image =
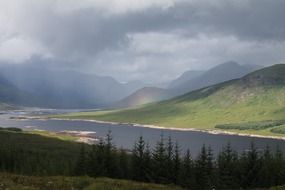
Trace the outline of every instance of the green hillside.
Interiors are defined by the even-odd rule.
[[[213,129],[218,125],[231,124],[235,124],[243,126],[250,124],[262,123],[270,121],[279,121],[285,119],[285,64],[278,64],[252,73],[240,79],[230,81],[191,92],[182,96],[169,100],[129,109],[97,112],[77,113],[66,115],[60,117],[70,118],[93,119],[108,121],[123,122],[158,125],[167,127],[182,128]],[[272,135],[274,131],[274,135],[281,135],[275,132],[281,130],[272,130],[275,126],[269,126],[261,128],[245,128],[242,131],[235,127],[228,127],[228,130],[237,130],[246,133],[251,133],[267,135]],[[282,122],[278,127],[283,124]]]

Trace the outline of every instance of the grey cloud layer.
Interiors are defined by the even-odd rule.
[[[136,0],[133,7],[129,5],[132,1],[122,0],[120,4],[113,5],[115,1],[107,0],[105,4],[99,1],[86,1],[88,3],[66,11],[69,1],[62,0],[60,6],[53,1],[42,1],[24,0],[22,5],[15,8],[16,13],[11,15],[13,22],[0,18],[0,23],[9,29],[0,28],[0,36],[8,35],[10,40],[14,38],[29,41],[28,43],[21,42],[19,46],[23,45],[18,54],[21,54],[21,49],[31,49],[25,54],[45,54],[57,60],[63,60],[73,67],[81,69],[114,76],[120,80],[127,80],[148,78],[153,81],[167,80],[174,77],[186,69],[196,68],[201,69],[232,59],[243,63],[266,64],[284,61],[285,35],[285,0],[270,1],[266,0],[220,0],[216,1],[206,0],[190,0],[168,1],[169,5],[165,6],[162,0],[155,4],[148,1],[141,5]],[[8,5],[12,9],[17,5],[17,0]],[[4,56],[0,57],[9,58],[9,48]],[[6,40],[0,40],[0,50]],[[37,48],[31,48],[26,46],[37,46]],[[27,56],[22,56],[21,59],[27,59]]]

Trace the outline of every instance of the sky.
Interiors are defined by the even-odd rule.
[[[0,1],[0,63],[22,65],[31,63],[54,69],[69,69],[87,73],[110,76],[122,82],[140,80],[149,83],[162,83],[178,76],[187,70],[204,70],[227,61],[233,60],[241,64],[271,65],[277,63],[285,62],[285,0],[279,0],[130,0],[10,0],[8,1]]]

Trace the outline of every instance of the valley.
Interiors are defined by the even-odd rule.
[[[285,64],[276,65],[256,71],[241,78],[200,89],[172,99],[142,106],[118,110],[102,111],[92,112],[74,113],[58,116],[59,118],[100,120],[105,121],[133,123],[151,125],[173,128],[191,128],[205,130],[210,130],[221,129],[221,125],[235,124],[241,126],[256,122],[262,123],[278,121],[284,119],[285,93]],[[264,127],[254,127],[241,129],[232,127],[222,128],[223,130],[245,134],[252,134],[270,136],[283,136],[281,132],[283,125],[271,125]]]
[[[0,190],[285,190],[285,4],[285,0],[119,0],[7,0],[0,0]]]

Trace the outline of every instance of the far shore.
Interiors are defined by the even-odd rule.
[[[91,122],[104,124],[117,125],[127,125],[136,127],[140,127],[156,129],[168,130],[179,131],[186,131],[201,132],[216,135],[223,135],[242,136],[248,137],[265,138],[269,139],[284,140],[285,142],[285,136],[283,137],[278,136],[266,135],[250,134],[244,133],[234,132],[216,129],[207,129],[187,128],[183,128],[165,127],[156,125],[144,124],[133,123],[123,122],[116,122],[106,121],[91,119],[72,119],[66,118],[46,117],[34,117],[30,116],[26,117],[25,115],[25,117],[13,118],[12,119],[26,120],[30,119],[43,120],[54,120],[73,121],[78,121]]]
[[[78,119],[58,118],[53,118],[31,117],[27,117],[27,119],[31,119],[50,120],[58,120],[77,121],[81,121],[99,123],[103,124],[118,125],[127,125],[136,127],[140,127],[158,129],[168,130],[181,131],[186,131],[201,132],[216,135],[224,135],[241,136],[250,137],[265,138],[269,139],[284,140],[285,142],[285,137],[266,135],[251,134],[234,132],[227,131],[214,129],[206,129],[186,128],[181,128],[165,127],[156,125],[142,124],[135,123],[119,122],[104,121],[92,119]]]

